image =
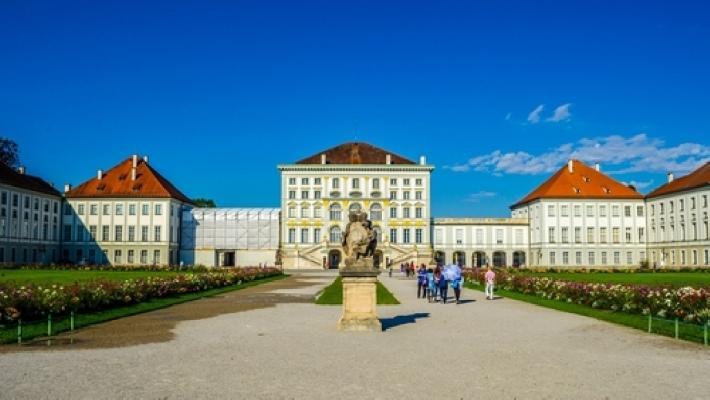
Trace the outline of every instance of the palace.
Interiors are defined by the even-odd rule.
[[[280,265],[288,269],[338,268],[342,263],[341,240],[350,210],[366,210],[377,234],[378,246],[375,261],[380,266],[404,263],[457,263],[468,266],[484,265],[571,268],[630,268],[646,263],[667,267],[710,266],[710,232],[708,228],[708,195],[710,191],[710,162],[678,180],[669,174],[667,183],[645,195],[603,173],[599,164],[592,167],[573,159],[522,199],[511,206],[511,218],[434,218],[431,214],[431,191],[433,166],[422,156],[416,161],[366,143],[352,141],[291,163],[278,165],[281,176],[280,208],[196,208],[193,202],[148,163],[148,157],[131,156],[106,171],[98,170],[96,175],[74,188],[66,184],[63,195],[40,178],[0,165],[0,264],[77,263],[120,265],[194,265],[217,266]]]

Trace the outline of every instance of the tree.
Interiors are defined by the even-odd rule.
[[[12,168],[18,167],[20,162],[19,158],[19,154],[18,145],[12,140],[4,137],[0,137],[0,162],[1,162]]]
[[[194,204],[198,207],[205,208],[215,208],[217,207],[215,202],[211,199],[201,198],[196,198],[192,200]]]

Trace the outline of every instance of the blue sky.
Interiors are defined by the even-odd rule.
[[[551,2],[380,2],[237,2],[50,1],[4,0],[0,7],[0,135],[17,140],[27,170],[57,184],[79,183],[133,153],[148,154],[153,164],[189,196],[214,198],[220,206],[278,206],[279,192],[278,163],[288,163],[345,141],[364,140],[414,159],[423,154],[437,167],[433,175],[432,208],[434,216],[508,216],[508,206],[522,197],[572,156],[602,163],[602,169],[624,182],[635,182],[644,193],[664,182],[667,169],[682,174],[710,157],[708,142],[710,96],[710,7],[700,2]]]

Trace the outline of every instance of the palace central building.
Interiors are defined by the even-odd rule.
[[[430,234],[430,178],[434,167],[426,163],[425,157],[421,156],[418,163],[366,143],[345,143],[296,162],[277,166],[281,173],[281,258],[284,268],[337,268],[344,258],[341,248],[342,233],[348,221],[349,211],[363,210],[367,212],[377,236],[378,246],[375,261],[377,265],[397,264],[403,262],[432,263],[432,252]]]

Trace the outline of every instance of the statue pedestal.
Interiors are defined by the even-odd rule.
[[[378,332],[382,331],[382,327],[377,315],[376,309],[377,299],[376,292],[377,276],[381,272],[373,268],[357,268],[346,267],[340,271],[343,287],[343,313],[337,324],[338,331],[374,331]]]

